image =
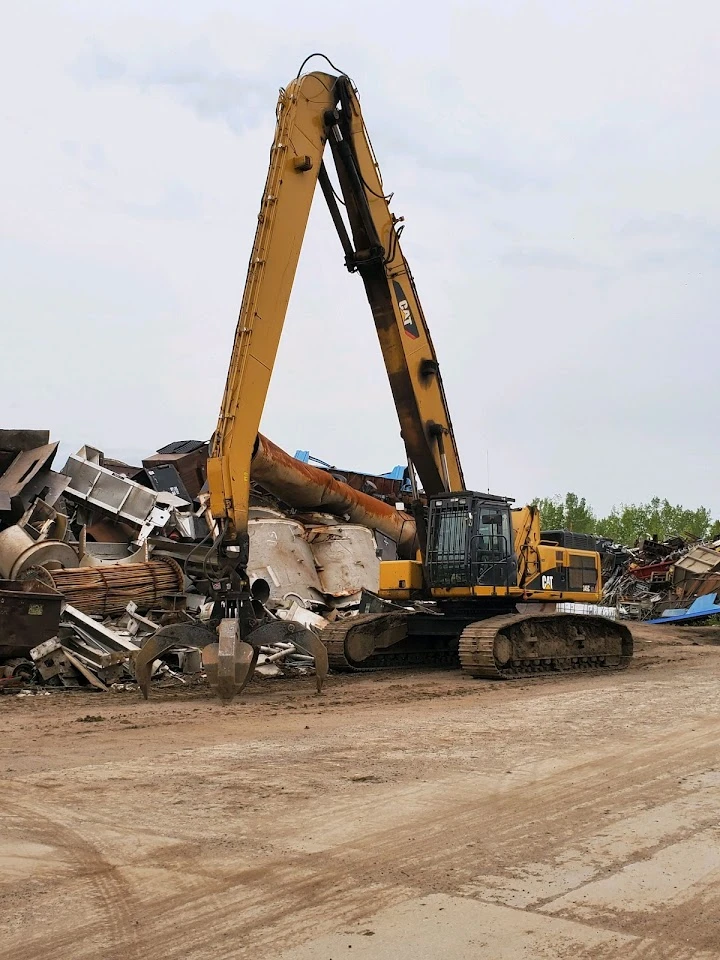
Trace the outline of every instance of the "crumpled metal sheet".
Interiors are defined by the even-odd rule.
[[[674,584],[678,584],[691,575],[695,577],[716,571],[720,566],[720,552],[705,544],[698,544],[683,557],[675,561],[674,566],[675,570],[673,578]]]
[[[62,483],[50,482],[51,466],[59,444],[55,442],[23,451],[17,454],[11,464],[0,477],[0,497],[6,505],[9,500],[9,509],[14,519],[19,518],[37,496],[43,492],[43,486],[53,486],[53,493],[57,492],[55,501],[62,492]]]
[[[684,599],[692,596],[703,595],[717,589],[717,583],[720,576],[720,552],[707,545],[699,544],[694,547],[683,557],[675,561],[673,568],[673,586],[678,597]]]
[[[156,492],[129,479],[115,474],[99,464],[100,452],[92,448],[83,447],[78,453],[69,457],[62,472],[71,480],[65,492],[66,498],[94,509],[103,514],[120,519],[140,529],[136,540],[142,544],[153,531],[164,527],[172,517],[174,508],[190,510],[191,505],[186,501],[167,492]]]
[[[251,582],[260,578],[266,580],[270,588],[270,597],[275,600],[282,600],[289,595],[300,597],[304,601],[323,602],[323,592],[313,553],[307,541],[304,526],[296,521],[279,517],[250,520],[248,529],[250,540],[250,560],[248,571]]]
[[[315,560],[322,592],[329,597],[339,598],[359,595],[363,589],[377,592],[379,586],[380,562],[376,540],[373,532],[365,527],[354,524],[339,524],[310,527],[306,535]]]

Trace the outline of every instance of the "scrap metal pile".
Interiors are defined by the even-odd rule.
[[[716,597],[720,589],[720,541],[709,543],[676,537],[661,542],[657,538],[640,540],[633,549],[610,545],[613,569],[605,579],[603,603],[617,608],[621,616],[630,619],[649,621],[666,622],[707,618],[720,612]]]
[[[206,475],[208,444],[197,441],[176,442],[158,450],[136,467],[106,458],[99,449],[85,445],[58,470],[52,468],[59,443],[51,443],[47,431],[0,429],[0,690],[70,688],[121,689],[135,684],[134,657],[162,626],[208,623],[214,612],[212,583],[219,564],[211,545],[217,530],[208,509]],[[350,487],[335,475],[294,459],[260,436],[252,466],[253,494],[250,518],[250,580],[263,583],[262,599],[270,616],[296,622],[315,631],[338,618],[355,615],[363,592],[378,590],[380,557],[391,558],[413,549],[416,528],[411,518],[392,505]],[[203,678],[199,649],[179,643],[151,665],[156,680],[191,683]],[[313,658],[287,642],[262,647],[257,672],[261,677],[312,672]]]

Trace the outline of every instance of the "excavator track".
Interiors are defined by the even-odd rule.
[[[573,614],[501,615],[460,626],[453,638],[448,634],[439,645],[427,637],[409,635],[408,624],[417,615],[410,613],[364,614],[331,624],[322,631],[321,638],[327,650],[330,670],[346,672],[363,672],[419,666],[458,666],[458,659],[464,672],[472,676],[490,679],[509,679],[561,672],[588,670],[622,669],[630,663],[633,650],[632,634],[626,626],[606,618]]]
[[[627,626],[606,618],[571,614],[552,614],[523,616],[499,616],[469,624],[460,634],[459,655],[463,671],[473,677],[492,679],[511,679],[552,673],[594,669],[622,669],[628,666],[633,654],[632,634]]]
[[[369,624],[386,616],[382,614],[377,615],[363,615],[328,624],[321,632],[321,638],[327,650],[330,670],[345,672],[364,669],[361,664],[355,665],[346,654],[345,645],[348,635],[353,628],[365,623]]]
[[[362,615],[327,625],[321,633],[321,638],[327,649],[330,670],[342,672],[367,672],[389,669],[398,669],[416,666],[457,666],[457,650],[425,649],[421,643],[413,646],[407,635],[407,621],[413,614],[393,613]]]

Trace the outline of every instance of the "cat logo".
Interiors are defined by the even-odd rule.
[[[418,339],[420,335],[404,292],[400,284],[395,280],[393,280],[393,285],[399,308],[403,321],[403,328],[406,334],[413,339]]]
[[[547,590],[554,590],[553,583],[554,577],[551,575],[542,575],[542,589]]]

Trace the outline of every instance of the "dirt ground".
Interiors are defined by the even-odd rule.
[[[329,678],[324,695],[315,695],[313,679],[253,682],[242,701],[223,708],[202,689],[162,690],[147,704],[134,692],[0,698],[0,880],[1,956],[6,960],[225,960],[338,960],[341,956],[379,960],[602,958],[720,958],[720,716],[720,629],[643,628],[636,631],[636,660],[627,672],[504,682],[472,681],[451,670]]]

